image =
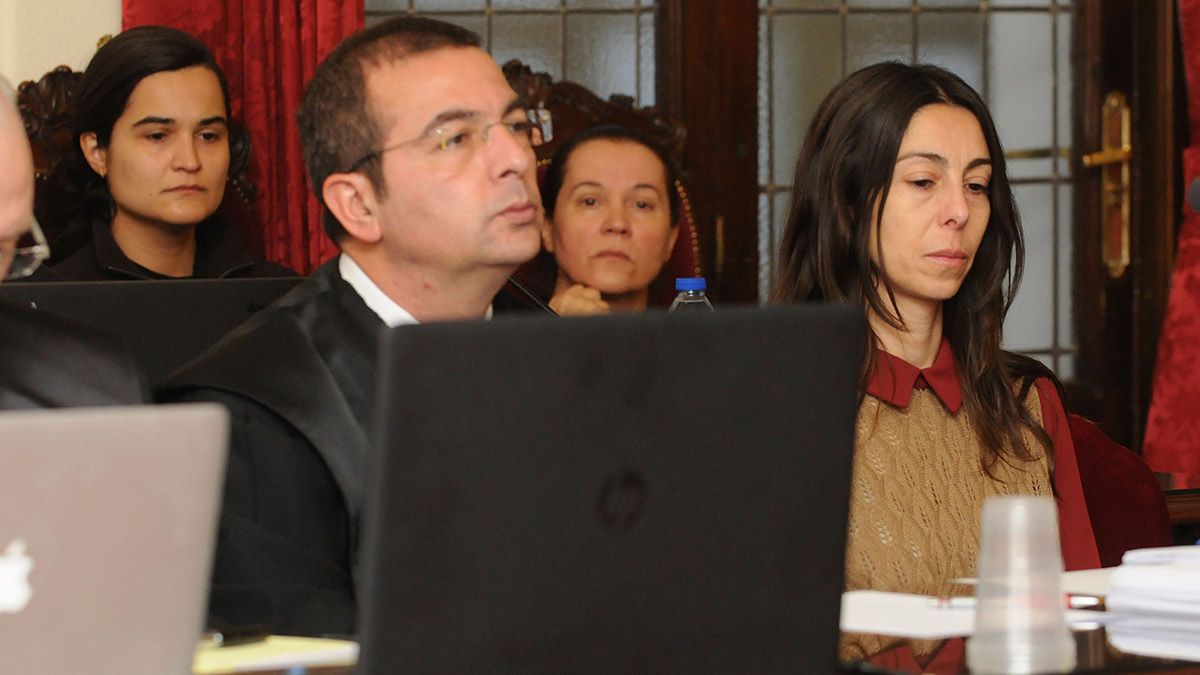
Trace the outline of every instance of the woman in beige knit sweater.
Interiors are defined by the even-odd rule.
[[[846,567],[846,590],[871,589],[927,594],[956,593],[948,580],[975,574],[981,501],[995,493],[1054,494],[1058,499],[1063,556],[1068,569],[1100,566],[1064,413],[1052,374],[1037,361],[1001,350],[1003,319],[1017,288],[1023,265],[1023,238],[999,140],[989,112],[977,93],[958,77],[938,67],[883,63],[855,72],[834,88],[817,110],[797,164],[793,200],[781,247],[781,275],[773,294],[776,302],[837,301],[860,303],[867,311],[870,336],[863,362]],[[844,639],[843,658],[868,658],[893,646],[876,638]],[[914,656],[926,667],[942,645],[913,643],[897,663]]]

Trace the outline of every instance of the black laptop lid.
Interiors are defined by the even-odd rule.
[[[724,311],[702,317],[659,314],[581,319],[519,319],[397,328],[384,338],[379,404],[381,461],[365,531],[360,664],[364,672],[535,670],[576,671],[781,669],[800,673],[835,670],[858,371],[864,327],[861,311],[836,305]]]
[[[0,284],[0,301],[32,308],[106,330],[121,337],[152,385],[171,371],[189,361],[226,334],[296,285],[301,277],[205,280],[101,281]]]

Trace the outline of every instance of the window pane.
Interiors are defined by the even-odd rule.
[[[502,64],[513,58],[519,59],[536,72],[543,71],[548,73],[556,80],[561,79],[562,21],[559,15],[515,15],[495,14],[493,18],[492,53],[496,61]]]
[[[1075,379],[1075,358],[1074,354],[1063,354],[1059,356],[1057,368],[1055,372],[1058,378],[1062,381],[1071,381]]]
[[[982,50],[983,24],[982,14],[975,12],[924,13],[918,15],[918,58],[920,62],[943,66],[962,78],[978,92],[983,92],[983,54]]]
[[[766,1],[760,0],[760,6],[769,5],[779,9],[806,9],[837,8],[840,4],[840,0],[780,0]]]
[[[847,0],[846,5],[852,9],[869,8],[909,8],[912,4],[911,0]]]
[[[758,202],[758,247],[759,257],[758,294],[759,298],[764,300],[769,296],[774,272],[777,249],[771,245],[774,238],[772,225],[773,221],[771,211],[769,195],[759,193]]]
[[[481,15],[447,15],[436,17],[440,20],[453,24],[461,26],[476,33],[481,39],[482,47],[486,50],[490,49],[487,39],[487,21],[485,17]],[[372,17],[367,17],[366,25],[371,25],[395,16],[395,14]]]
[[[522,10],[558,10],[562,5],[562,0],[492,0],[492,7],[497,10],[507,10],[511,9]]]
[[[773,126],[771,142],[774,155],[772,169],[775,183],[790,183],[801,144],[815,109],[828,92],[841,78],[841,44],[840,21],[838,15],[801,16],[775,16],[772,43]]]
[[[1046,185],[1015,186],[1014,195],[1018,205],[1024,232],[1026,248],[1025,273],[1017,297],[1010,310],[1005,323],[1004,344],[1008,350],[1044,350],[1053,347],[1053,299],[1054,295],[1053,274],[1054,257],[1053,253],[1054,237],[1053,224],[1054,210],[1050,186]]]
[[[1053,160],[1048,157],[1026,158],[1014,157],[1009,153],[1007,164],[1010,179],[1025,179],[1034,178],[1047,179],[1051,177],[1053,166]],[[1023,150],[1006,145],[1004,147],[1006,153]]]
[[[756,90],[757,111],[757,173],[759,186],[765,185],[773,180],[770,165],[773,148],[771,141],[770,117],[769,113],[772,105],[772,83],[770,79],[770,50],[764,48],[760,45],[757,54]],[[760,15],[758,31],[760,43],[770,40],[770,31],[771,19]],[[763,218],[760,203],[760,247],[762,243],[762,223],[766,222]],[[766,259],[760,255],[760,260]]]
[[[413,5],[416,10],[428,12],[447,11],[474,10],[481,10],[486,8],[486,0],[413,0]]]
[[[635,0],[566,0],[565,5],[570,8],[633,8],[635,4]]]
[[[639,50],[637,59],[639,72],[639,89],[637,93],[637,105],[642,106],[654,106],[656,101],[656,45],[655,16],[653,12],[647,12],[640,15]]]
[[[1052,78],[1053,68],[1049,15],[1045,13],[997,13],[991,13],[988,37],[992,54],[989,58],[989,104],[1005,149],[1039,149],[1052,147],[1052,102],[1054,92]]]
[[[1058,342],[1060,346],[1073,349],[1077,346],[1072,318],[1073,310],[1072,298],[1073,276],[1073,255],[1072,234],[1073,212],[1072,208],[1073,188],[1070,184],[1060,184],[1058,188],[1058,280]]]
[[[618,15],[594,14],[569,14],[566,21],[566,61],[562,78],[577,82],[590,89],[603,99],[614,93],[633,95],[637,93],[636,62],[637,36],[635,16],[631,13]]]
[[[944,7],[970,9],[978,11],[981,5],[980,0],[919,0],[920,7],[937,7],[942,8]]]
[[[846,47],[847,55],[846,72],[852,72],[869,65],[884,61],[899,61],[907,63],[912,61],[913,16],[909,14],[849,14],[846,18],[847,40]]]
[[[1072,17],[1069,12],[1061,12],[1057,18],[1057,33],[1056,37],[1057,47],[1057,95],[1058,99],[1057,118],[1057,139],[1058,147],[1068,149],[1073,145],[1071,120],[1073,108],[1072,99],[1072,71],[1070,55],[1071,53]],[[1071,176],[1071,165],[1069,152],[1064,156],[1059,156],[1057,163],[1058,173],[1063,176]]]

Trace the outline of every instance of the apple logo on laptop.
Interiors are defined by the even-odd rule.
[[[26,545],[24,539],[18,539],[11,542],[0,558],[0,613],[16,613],[22,611],[31,599],[32,591],[28,578],[33,565],[33,559],[26,554]]]

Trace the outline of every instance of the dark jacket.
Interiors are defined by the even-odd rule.
[[[231,442],[208,618],[213,627],[260,622],[279,634],[317,635],[350,634],[355,630],[359,530],[372,457],[368,438],[372,429],[378,342],[385,325],[340,276],[336,257],[286,295],[225,338],[204,355],[167,378],[159,390],[160,401],[217,401],[231,410]],[[520,304],[523,294],[507,289],[512,303]]]
[[[226,219],[219,216],[211,217],[196,227],[196,253],[192,278],[216,279],[221,278],[296,276],[295,272],[283,266],[251,257],[247,252],[234,226]],[[171,278],[152,271],[130,260],[119,247],[108,224],[93,223],[91,237],[33,280],[56,281],[131,280],[164,279]]]
[[[133,359],[116,336],[56,316],[4,303],[0,308],[0,397],[0,409],[51,408],[78,406],[127,405],[149,402],[142,377]]]
[[[206,354],[168,378],[159,391],[164,401],[218,401],[231,409],[231,442],[210,601],[210,621],[214,626],[263,622],[275,633],[309,635],[353,633],[356,614],[354,576],[357,560],[357,535],[369,455],[368,445],[378,336],[385,325],[338,274],[336,257],[281,299],[222,340]]]

